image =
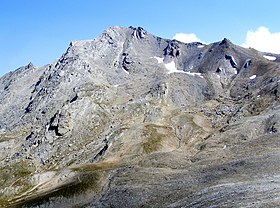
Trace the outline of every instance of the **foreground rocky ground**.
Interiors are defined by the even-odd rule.
[[[0,77],[0,207],[179,207],[276,207],[280,205],[280,147],[279,132],[280,128],[279,83],[280,68],[279,55],[259,52],[253,49],[247,49],[234,45],[227,39],[208,45],[197,43],[186,44],[173,40],[167,40],[154,36],[141,28],[111,27],[94,40],[72,42],[66,52],[57,62],[38,68],[30,64]]]

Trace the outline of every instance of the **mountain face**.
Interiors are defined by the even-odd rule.
[[[232,43],[227,39],[207,45],[200,43],[185,44],[175,40],[168,40],[154,36],[140,27],[136,28],[111,27],[94,40],[72,42],[64,55],[56,62],[39,68],[29,64],[5,75],[0,80],[0,207],[190,207],[275,207],[280,205],[280,134],[280,85],[280,56],[243,48]]]

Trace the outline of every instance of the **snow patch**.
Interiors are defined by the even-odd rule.
[[[114,87],[118,87],[120,85],[117,84],[115,85],[114,86]]]
[[[232,55],[232,60],[235,66],[237,66],[237,62],[236,62],[234,57]]]
[[[123,69],[123,70],[126,74],[130,74],[129,73],[127,70]]]
[[[272,56],[264,55],[263,57],[271,61],[277,60],[276,59],[276,57]]]
[[[234,57],[231,55],[226,54],[225,57],[226,59],[230,61],[230,63],[233,68],[237,68],[237,62],[236,62]]]
[[[204,45],[198,45],[197,48],[204,48],[206,46]]]
[[[251,79],[251,80],[256,78],[256,75],[253,75],[248,78]]]
[[[198,76],[202,78],[204,78],[201,73],[189,72],[185,72],[185,73],[190,75],[193,76]]]
[[[169,71],[168,74],[178,72],[182,72],[178,70],[177,69],[174,61],[171,62],[166,64],[164,64],[167,70]]]
[[[220,75],[215,73],[212,73],[217,76],[218,79],[220,79]]]
[[[193,73],[188,71],[188,72],[183,71],[179,70],[177,70],[176,66],[174,61],[171,62],[166,64],[164,64],[167,70],[168,70],[168,74],[175,73],[183,73],[193,76],[198,76],[202,78],[205,78],[200,74],[202,73]]]
[[[235,68],[234,70],[234,73],[235,75],[239,73],[238,72]]]
[[[154,57],[151,58],[155,58],[157,60],[159,64],[162,63],[163,63],[164,58],[154,56]]]

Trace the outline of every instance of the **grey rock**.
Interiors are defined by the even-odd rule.
[[[142,28],[128,28],[115,26],[108,29],[94,40],[72,41],[64,54],[55,62],[42,67],[37,67],[29,64],[5,75],[0,78],[0,206],[5,207],[160,207],[276,207],[280,204],[279,149],[280,110],[279,105],[280,96],[278,55],[243,48],[232,43],[227,39],[206,45],[201,43],[191,43],[187,44],[154,36]],[[275,61],[270,61],[263,58],[264,54],[277,57]]]
[[[227,60],[230,60],[230,63],[233,68],[237,68],[237,64],[233,56],[229,55],[226,54],[225,57]]]

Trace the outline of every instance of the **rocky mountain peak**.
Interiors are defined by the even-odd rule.
[[[31,63],[0,78],[0,206],[7,207],[19,206],[32,207],[68,207],[72,206],[95,207],[109,207],[113,205],[117,207],[203,207],[220,206],[242,207],[255,205],[261,207],[278,205],[280,189],[277,172],[280,167],[278,133],[280,128],[279,93],[279,78],[280,74],[279,55],[243,48],[234,44],[227,39],[212,44],[186,43],[154,36],[141,27],[125,27],[113,26],[93,40],[72,41],[64,54],[55,62],[42,67],[35,67]]]
[[[230,39],[224,38],[220,43],[219,45],[223,45],[227,46],[233,43],[229,40]]]
[[[26,67],[29,68],[34,68],[36,66],[32,65],[34,64],[30,62]]]

